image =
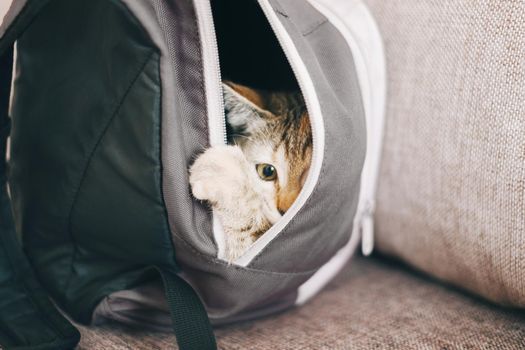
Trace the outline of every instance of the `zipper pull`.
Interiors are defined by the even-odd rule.
[[[366,203],[360,219],[361,242],[362,244],[361,248],[363,256],[369,256],[373,252],[374,246],[374,225],[373,218],[375,207],[374,209],[375,204],[371,201],[367,201]]]

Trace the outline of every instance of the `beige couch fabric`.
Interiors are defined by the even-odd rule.
[[[515,311],[507,311],[456,291],[448,289],[440,284],[397,266],[389,266],[389,262],[372,259],[355,258],[343,271],[320,295],[303,307],[269,318],[219,329],[217,333],[220,348],[226,350],[237,350],[338,349],[448,349],[492,349],[496,350],[525,349],[525,315]],[[82,340],[78,350],[136,350],[175,349],[173,335],[146,332],[122,328],[116,324],[102,328],[82,329]]]
[[[387,58],[388,90],[385,145],[380,176],[377,215],[377,250],[398,257],[424,271],[500,303],[525,307],[525,2],[516,0],[446,0],[440,1],[418,0],[365,0],[375,16],[384,37]]]

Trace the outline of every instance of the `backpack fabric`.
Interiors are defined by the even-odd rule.
[[[17,254],[0,256],[0,267],[8,278],[0,282],[0,294],[20,303],[18,310],[31,310],[14,316],[12,302],[0,307],[0,343],[7,348],[57,348],[58,339],[66,349],[79,340],[78,332],[55,310],[47,295],[76,322],[87,324],[108,319],[158,328],[173,327],[181,349],[216,348],[210,323],[220,324],[267,315],[307,301],[327,282],[321,275],[333,274],[353,252],[360,237],[356,219],[363,211],[360,189],[367,144],[363,99],[351,49],[342,33],[314,5],[288,0],[233,1],[37,0],[15,1],[0,31],[0,54],[2,58],[2,143],[10,134],[11,144],[8,170],[1,161],[2,181],[9,184],[1,187],[1,249]],[[295,204],[276,225],[265,234],[233,265],[219,259],[222,230],[207,206],[191,197],[187,170],[196,156],[208,147],[224,142],[219,74],[256,86],[279,89],[299,86],[306,100],[314,135],[314,157],[307,182]],[[10,101],[12,48],[15,40],[17,53]],[[231,24],[235,18],[249,29],[236,32]],[[46,315],[55,322],[48,322],[40,315]]]

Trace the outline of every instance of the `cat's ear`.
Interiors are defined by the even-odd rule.
[[[271,113],[264,109],[264,96],[259,92],[248,87],[228,82],[222,84],[223,88],[224,101],[224,105],[227,122],[233,135],[244,136],[248,136],[266,125],[268,118],[272,117]]]

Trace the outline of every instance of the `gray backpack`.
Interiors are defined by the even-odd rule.
[[[76,322],[93,325],[110,319],[142,327],[174,331],[181,349],[216,349],[211,325],[246,320],[280,311],[308,301],[345,265],[363,235],[363,250],[368,254],[372,248],[372,217],[383,120],[385,85],[384,60],[379,34],[366,8],[359,1],[231,0],[15,0],[0,29],[0,182],[0,344],[7,349],[69,349],[79,342],[79,332],[55,309],[55,303]],[[313,130],[313,156],[310,171],[300,195],[285,215],[232,264],[220,259],[223,244],[220,225],[208,207],[191,196],[187,172],[195,157],[208,147],[223,144],[226,136],[220,76],[267,89],[300,88],[305,99]],[[8,135],[10,139],[10,160],[4,161]]]

